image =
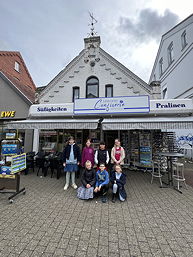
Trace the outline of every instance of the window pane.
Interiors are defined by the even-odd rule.
[[[173,41],[168,48],[168,61],[169,65],[173,62],[174,58],[173,45]]]
[[[113,97],[113,85],[107,85],[106,88],[106,97]]]
[[[87,84],[98,84],[98,79],[94,78],[90,78],[87,82]]]
[[[167,88],[165,88],[162,93],[163,97],[163,99],[167,98]]]
[[[18,62],[15,62],[15,67],[14,67],[16,71],[20,72],[19,71],[19,67],[20,69],[19,64]]]
[[[74,100],[79,98],[79,88],[77,87],[78,88],[73,88],[73,102]]]
[[[98,84],[96,85],[97,84],[93,85],[87,85],[87,98],[94,98],[98,97]]]
[[[184,31],[181,36],[182,49],[187,45],[186,38],[186,31]]]
[[[159,75],[161,76],[163,73],[163,58],[161,58],[159,62]]]

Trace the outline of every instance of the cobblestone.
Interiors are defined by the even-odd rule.
[[[111,193],[109,190],[109,200],[105,205],[98,199],[83,201],[76,198],[76,191],[71,188],[65,192],[63,191],[64,181],[64,175],[58,181],[55,177],[51,178],[49,173],[47,177],[40,178],[34,173],[30,172],[27,176],[21,174],[21,184],[26,187],[26,195],[20,195],[15,198],[13,204],[9,204],[7,194],[0,194],[0,257],[13,256],[26,257],[30,256],[53,257],[60,256],[65,257],[85,257],[90,256],[95,257],[170,257],[189,257],[193,256],[193,221],[192,217],[193,209],[193,188],[188,185],[188,191],[182,187],[182,195],[171,187],[165,188],[160,188],[158,181],[154,180],[153,184],[149,184],[151,178],[149,173],[133,172],[128,171],[126,188],[128,196],[128,200],[122,203],[117,200],[115,204],[110,201]]]

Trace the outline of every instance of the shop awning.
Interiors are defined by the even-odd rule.
[[[102,122],[102,126],[103,130],[121,130],[140,129],[159,129],[163,130],[170,129],[170,130],[177,129],[193,129],[193,118],[192,116],[190,117],[156,117],[136,118],[124,118],[104,119]]]
[[[98,125],[98,119],[73,119],[62,119],[60,120],[27,120],[8,122],[7,125],[8,129],[97,129]]]

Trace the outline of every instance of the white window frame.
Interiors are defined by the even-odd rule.
[[[163,73],[163,58],[164,57],[160,58],[159,63],[159,76],[161,77]]]
[[[163,99],[167,99],[167,87],[164,87],[162,90],[162,97]]]
[[[181,36],[181,40],[182,50],[186,47],[187,43],[186,36],[186,30],[184,30]]]
[[[80,87],[76,87],[76,86],[72,88],[72,102],[76,101],[75,100],[75,99],[79,99],[80,95]],[[76,90],[78,92],[78,96],[76,98]]]
[[[15,62],[14,69],[18,72],[20,72],[20,65],[16,60]]]
[[[168,48],[168,65],[170,65],[174,60],[174,49],[173,42],[171,42]]]

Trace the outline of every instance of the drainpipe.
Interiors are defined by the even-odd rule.
[[[100,129],[100,141],[103,141],[104,139],[104,134],[102,128],[102,124],[103,118],[101,117],[98,122],[98,126]]]

